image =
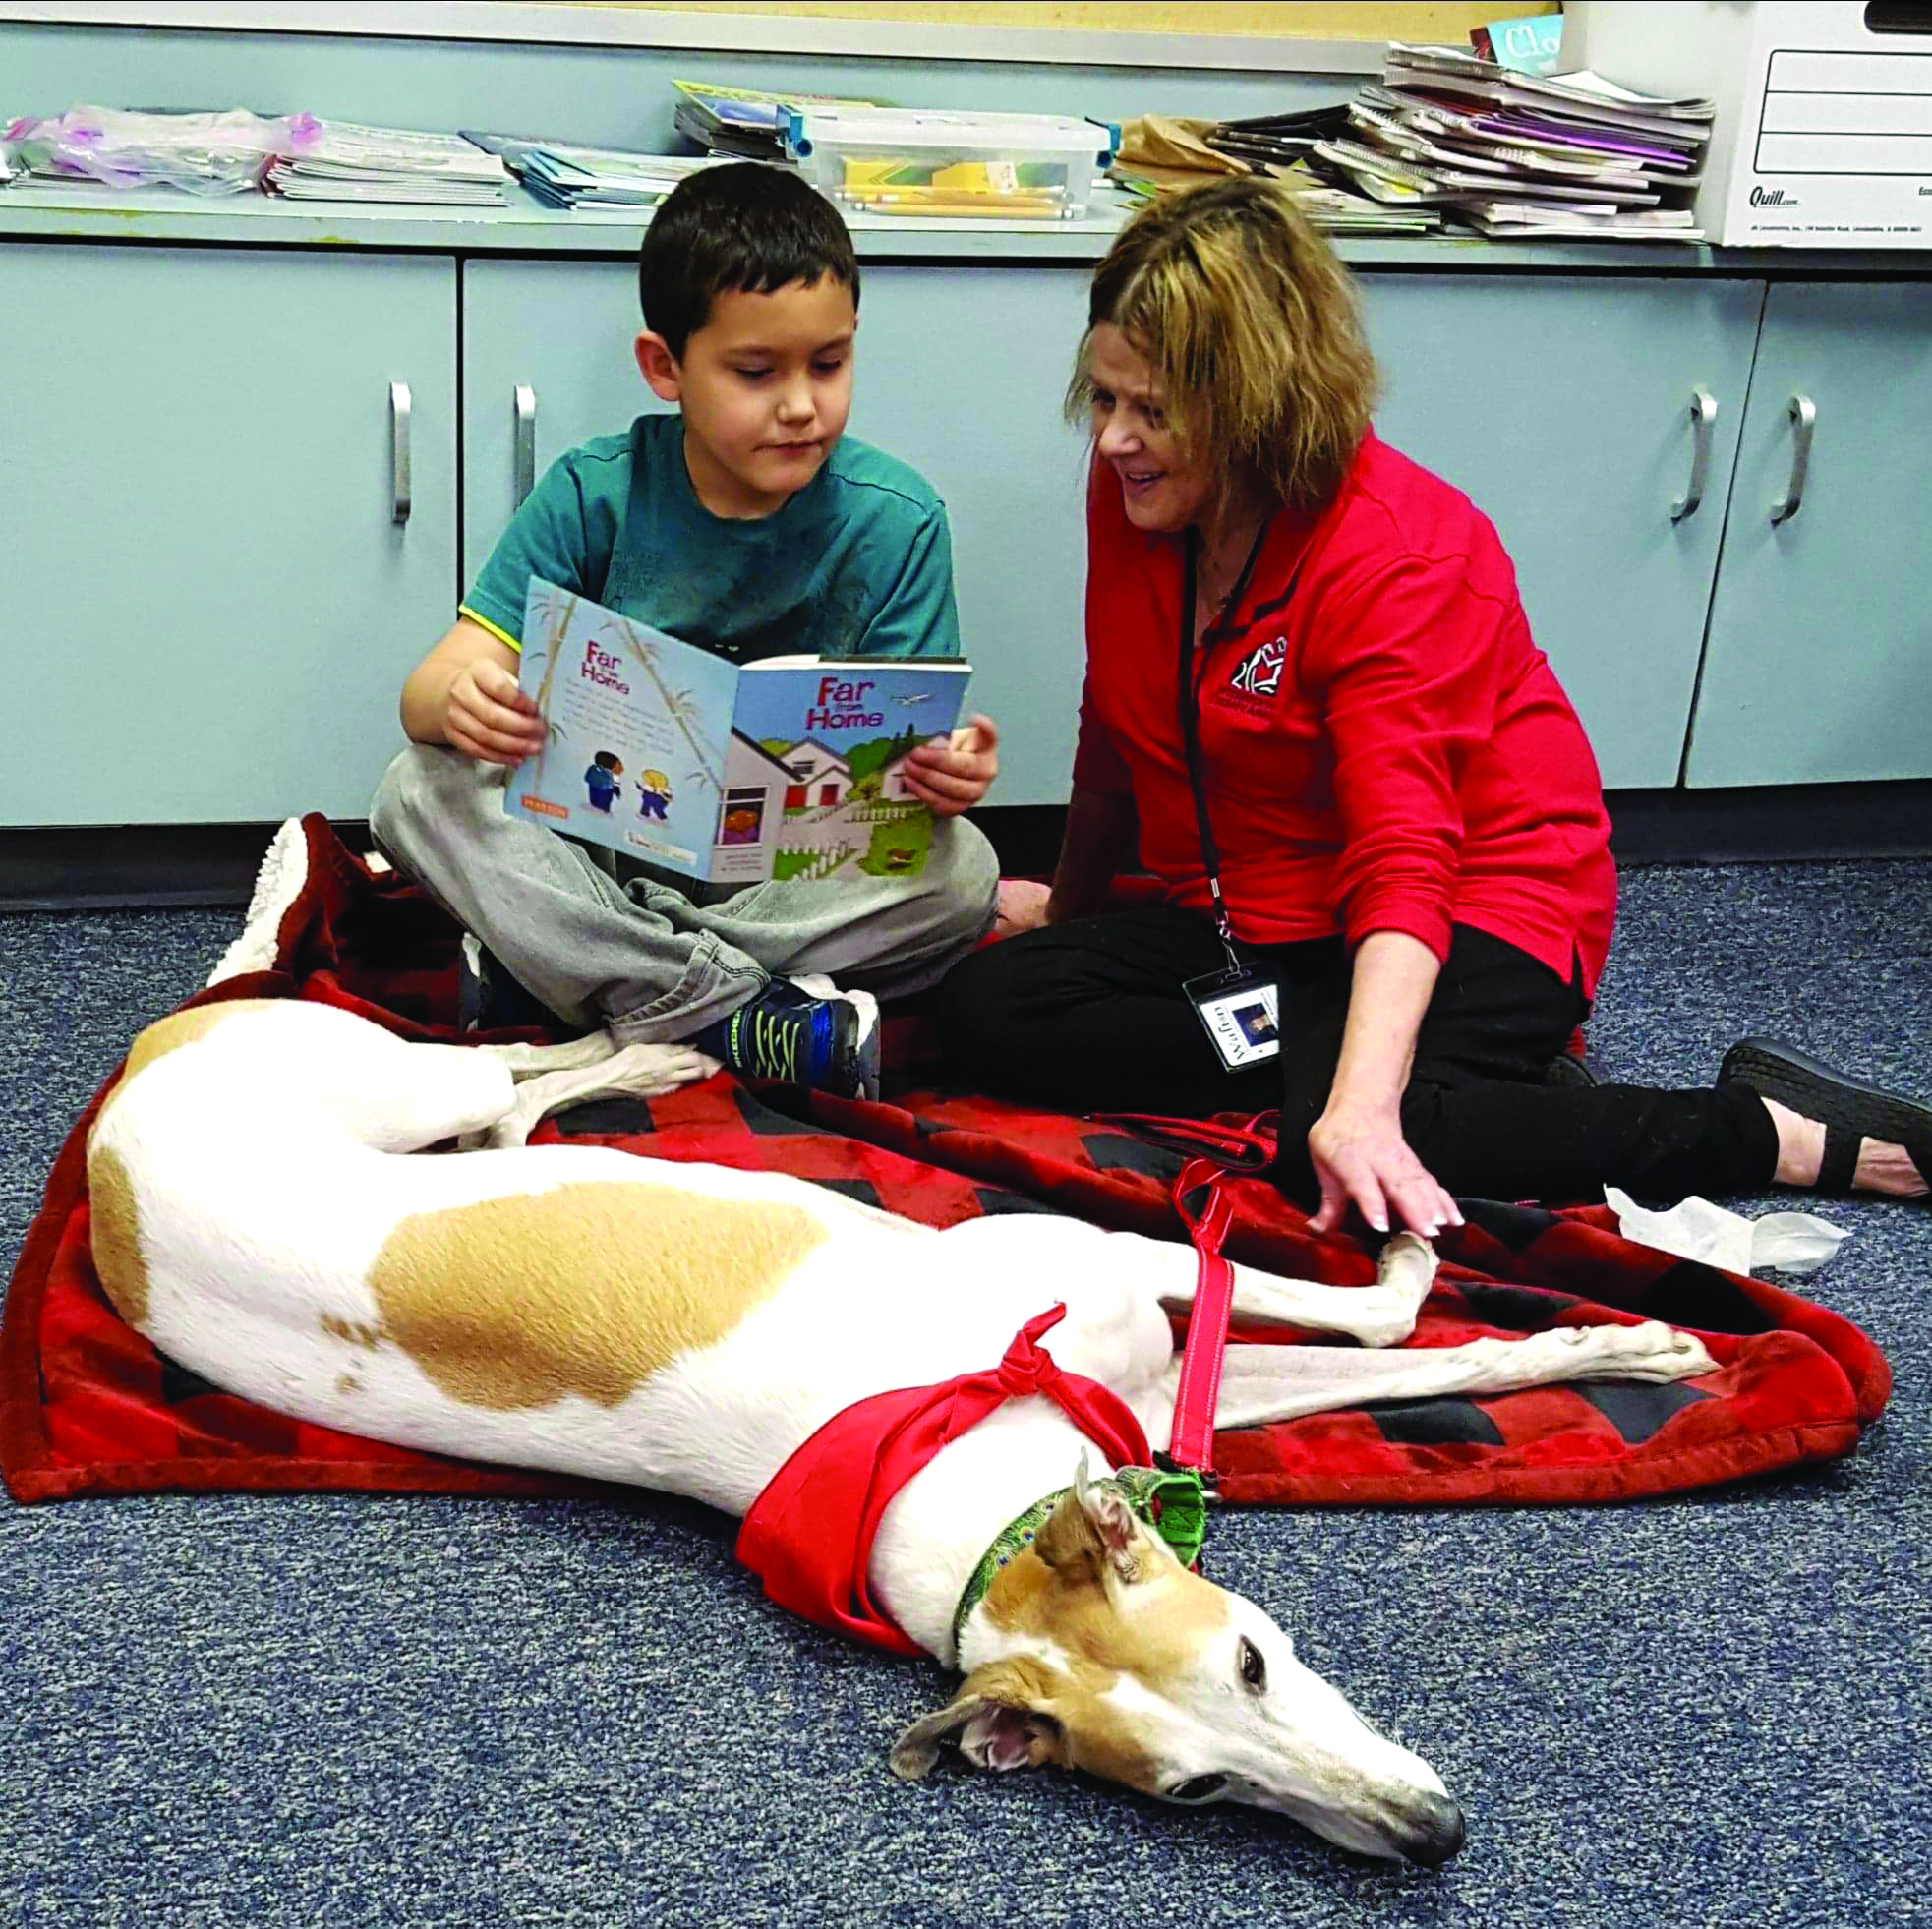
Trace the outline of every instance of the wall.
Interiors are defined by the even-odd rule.
[[[1009,29],[1067,29],[1347,40],[1465,41],[1470,29],[1493,19],[1558,12],[1556,1],[1462,0],[1456,4],[1312,4],[1278,0],[980,0],[980,4],[917,4],[917,0],[714,0],[709,12],[988,26]],[[645,11],[685,11],[692,0],[552,0],[556,5]]]
[[[1348,98],[1358,77],[1342,75],[787,55],[636,47],[445,41],[328,34],[29,25],[0,21],[0,114],[53,114],[80,103],[184,110],[241,105],[268,115],[304,110],[325,117],[439,130],[471,126],[671,151],[673,76],[754,88],[791,86],[910,105],[1082,114],[1114,121],[1150,111],[1220,117],[1287,110]]]

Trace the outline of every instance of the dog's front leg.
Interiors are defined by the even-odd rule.
[[[1234,1265],[1233,1317],[1245,1322],[1349,1335],[1372,1349],[1395,1345],[1413,1332],[1418,1312],[1433,1282],[1437,1261],[1432,1248],[1417,1235],[1405,1232],[1390,1239],[1382,1249],[1375,1286],[1337,1287],[1277,1277],[1241,1264]],[[1197,1262],[1193,1254],[1179,1255],[1163,1278],[1159,1292],[1163,1307],[1188,1308],[1195,1296]]]

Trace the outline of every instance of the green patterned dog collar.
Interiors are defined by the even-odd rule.
[[[1092,1485],[1119,1492],[1139,1519],[1154,1528],[1185,1567],[1195,1566],[1206,1533],[1206,1502],[1200,1477],[1191,1470],[1167,1471],[1132,1466]],[[956,1655],[966,1620],[986,1595],[997,1573],[1025,1550],[1070,1489],[1062,1488],[1036,1501],[1001,1530],[971,1574],[961,1597],[952,1624]]]

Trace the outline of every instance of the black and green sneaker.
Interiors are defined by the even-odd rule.
[[[800,981],[776,977],[749,1003],[692,1036],[687,1043],[745,1076],[801,1085],[848,1097],[876,1098],[879,1092],[880,1047],[877,1004],[867,993],[839,993],[824,979]]]

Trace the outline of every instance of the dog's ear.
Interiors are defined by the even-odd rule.
[[[964,1683],[956,1699],[913,1724],[898,1738],[889,1760],[895,1774],[907,1781],[922,1778],[934,1765],[941,1745],[950,1741],[973,1766],[998,1771],[1048,1765],[1063,1759],[1061,1726],[1046,1705],[1046,1684],[1009,1663],[983,1666]]]
[[[1035,1535],[1032,1549],[1047,1565],[1070,1575],[1085,1564],[1100,1578],[1103,1570],[1126,1582],[1134,1582],[1142,1573],[1137,1551],[1138,1529],[1131,1508],[1115,1489],[1091,1487],[1087,1477],[1087,1457],[1083,1448],[1073,1485]]]

